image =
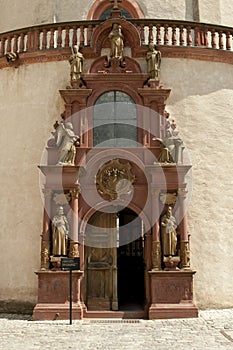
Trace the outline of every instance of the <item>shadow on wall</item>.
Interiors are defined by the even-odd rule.
[[[185,0],[185,20],[190,21],[196,21],[196,22],[200,21],[199,10],[199,0]]]

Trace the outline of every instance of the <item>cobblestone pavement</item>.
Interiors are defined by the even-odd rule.
[[[74,321],[72,325],[69,325],[69,321],[31,321],[30,316],[8,315],[4,314],[0,315],[0,350],[14,350],[18,349],[31,350],[43,349],[56,350],[77,349],[126,350],[145,350],[149,349],[162,350],[164,349],[195,350],[233,349],[233,309],[221,310],[200,311],[198,319],[149,320],[110,320],[104,319],[100,320],[94,319],[90,320]]]

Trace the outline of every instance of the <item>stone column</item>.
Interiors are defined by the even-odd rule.
[[[152,221],[153,225],[152,230],[152,270],[161,270],[161,248],[160,237],[159,216],[159,198],[160,190],[157,188],[153,188],[153,186],[151,191],[152,211]]]
[[[52,190],[50,189],[45,188],[44,191],[44,206],[43,225],[43,229],[41,237],[41,270],[49,270],[50,260],[49,262],[50,250],[50,222],[51,208],[51,204]]]
[[[85,263],[84,258],[85,260],[84,253],[85,253],[84,250],[85,236],[84,232],[80,232],[79,235],[79,245],[80,263],[80,270],[83,271],[85,270]],[[85,289],[85,280],[87,277],[87,275],[85,275],[84,278],[81,279],[80,284],[80,299],[81,305],[83,310],[86,310],[86,306],[84,301]]]
[[[190,254],[189,239],[187,223],[187,216],[185,213],[185,206],[184,202],[186,197],[187,191],[183,188],[178,190],[178,194],[180,210],[180,216],[182,219],[179,225],[180,239],[180,248],[181,268],[184,269],[190,269]]]
[[[70,190],[71,198],[72,219],[71,234],[70,238],[70,242],[69,257],[76,258],[74,257],[79,257],[78,231],[78,227],[79,219],[78,221],[79,214],[78,197],[79,199],[80,190],[79,188],[75,188]]]

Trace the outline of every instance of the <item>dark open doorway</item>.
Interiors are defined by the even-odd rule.
[[[119,246],[117,250],[118,280],[118,300],[119,310],[127,310],[142,309],[144,304],[145,285],[144,280],[144,246],[142,221],[131,209],[123,209],[119,214]]]

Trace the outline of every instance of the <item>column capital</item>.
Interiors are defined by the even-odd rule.
[[[160,201],[164,204],[170,205],[174,206],[176,202],[177,198],[177,192],[165,192],[160,194]]]
[[[73,188],[72,190],[71,188],[69,192],[71,196],[71,199],[78,199],[81,192],[81,189],[79,188]]]

